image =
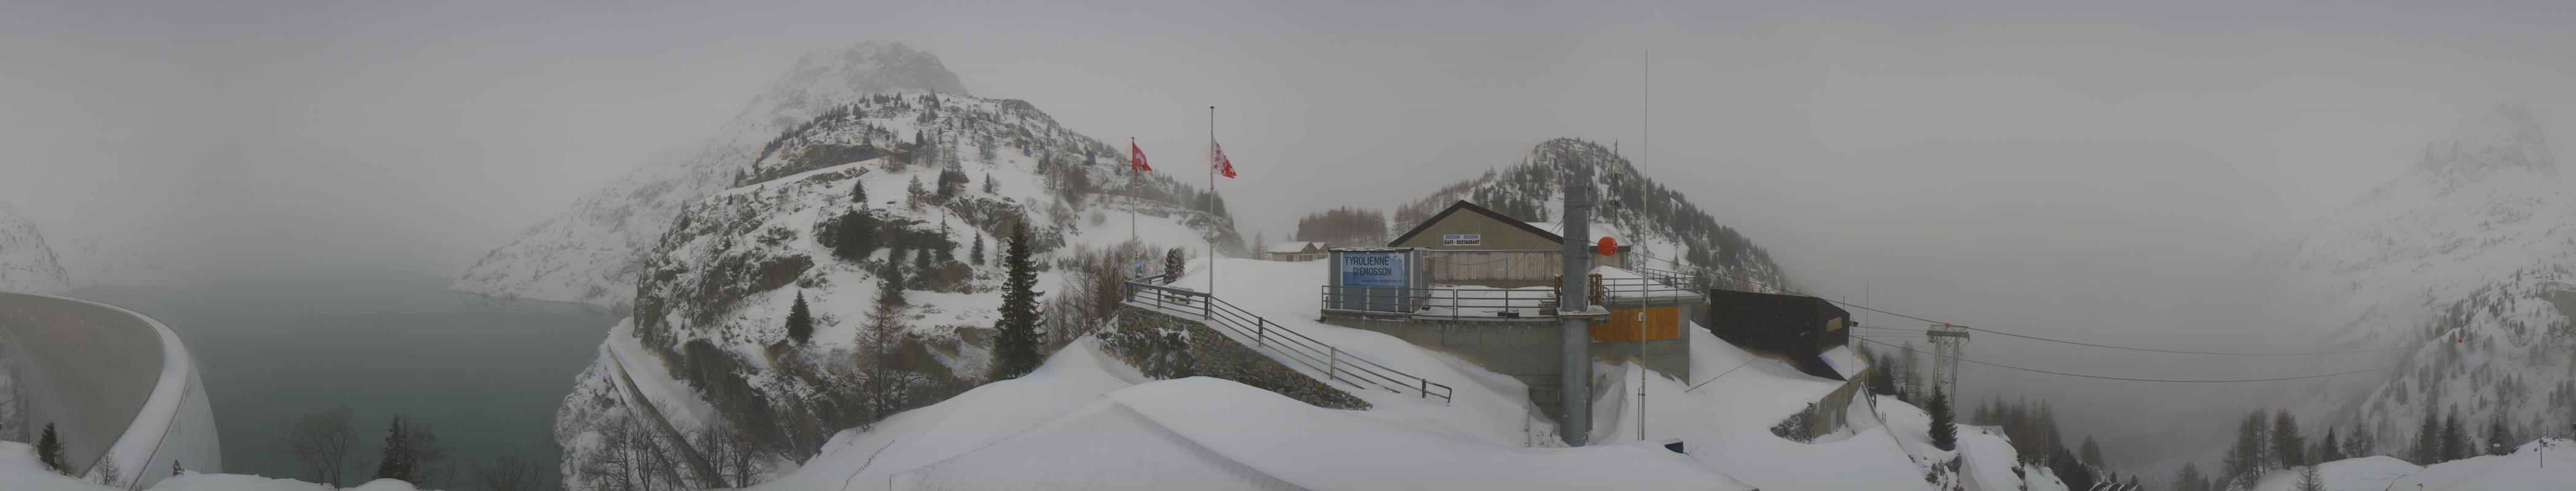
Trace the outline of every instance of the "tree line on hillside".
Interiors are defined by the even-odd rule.
[[[1346,206],[1335,209],[1312,213],[1298,220],[1292,240],[1301,242],[1322,242],[1335,247],[1385,247],[1389,241],[1390,228],[1384,213],[1374,210]]]
[[[1938,449],[1956,451],[1960,424],[1994,427],[2001,432],[2017,455],[2016,473],[2033,466],[2048,469],[2072,489],[2088,489],[2097,483],[2138,484],[2137,475],[2122,476],[2110,470],[2101,446],[2095,438],[2087,435],[2077,447],[2068,447],[2055,419],[2054,407],[2046,401],[2006,400],[1999,395],[1982,402],[1964,419],[1958,419],[1955,406],[1958,397],[1947,393],[1923,376],[1918,352],[1909,341],[1894,353],[1879,353],[1864,346],[1858,353],[1876,369],[1866,384],[1871,394],[1891,397],[1921,407],[1931,418],[1927,436]]]
[[[424,489],[441,488],[494,491],[528,491],[555,488],[545,471],[553,466],[534,457],[512,453],[485,459],[465,457],[460,469],[453,449],[441,443],[432,425],[400,413],[391,416],[384,436],[374,448],[374,472],[366,472],[362,466],[366,459],[348,406],[341,406],[297,417],[282,430],[272,450],[294,460],[299,467],[298,479],[334,487],[348,486],[351,477],[364,477],[358,481],[394,478]],[[174,463],[173,473],[181,472]]]
[[[2175,489],[2183,491],[2224,491],[2249,488],[2271,470],[2299,469],[2301,487],[2306,485],[2317,464],[2380,454],[2388,445],[2400,445],[2403,459],[2425,466],[2483,455],[2508,453],[2530,439],[2499,412],[2481,428],[2471,428],[2456,407],[2426,411],[2412,438],[2402,442],[2382,442],[2379,435],[2364,425],[2343,429],[2329,427],[2312,442],[2295,417],[2285,409],[2256,409],[2239,420],[2235,438],[2218,464],[2216,474],[2207,473],[2195,463],[2188,463],[2175,475]]]

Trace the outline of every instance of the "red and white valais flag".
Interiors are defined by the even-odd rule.
[[[1131,140],[1131,169],[1140,172],[1149,172],[1152,170],[1148,164],[1147,157],[1135,143]]]
[[[1213,140],[1211,143],[1213,154],[1213,160],[1212,164],[1217,171],[1226,178],[1236,178],[1236,173],[1230,161],[1222,150],[1221,145],[1217,145]]]

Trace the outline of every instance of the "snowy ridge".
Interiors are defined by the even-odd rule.
[[[2542,428],[2562,428],[2576,419],[2576,392],[2569,317],[2576,301],[2576,199],[2571,199],[2538,125],[2524,108],[2502,106],[2447,138],[2428,144],[2421,160],[2399,179],[2374,190],[2298,234],[2267,248],[2265,255],[2286,269],[2293,295],[2310,297],[2326,321],[2306,325],[2308,336],[2345,348],[2415,347],[2381,357],[2402,369],[2318,384],[2307,400],[2293,407],[2344,428],[2356,423],[2377,436],[2381,453],[2405,455],[2418,421],[2429,411],[2453,414],[2479,428],[2501,417],[2514,435],[2537,436]]]
[[[629,301],[640,264],[681,206],[735,185],[730,179],[736,170],[759,157],[762,144],[786,129],[834,107],[855,102],[863,94],[965,93],[955,74],[946,70],[934,56],[895,44],[866,43],[804,55],[794,70],[752,101],[744,112],[700,140],[665,150],[576,202],[569,210],[531,226],[509,244],[494,250],[464,271],[450,289],[492,296],[617,306]]]

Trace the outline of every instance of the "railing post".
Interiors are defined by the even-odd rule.
[[[1266,322],[1256,323],[1256,347],[1266,347]]]
[[[1459,322],[1463,308],[1461,301],[1461,296],[1459,290],[1452,287],[1449,291],[1452,297],[1452,301],[1451,305],[1452,309],[1452,321],[1454,325]]]
[[[1202,307],[1202,317],[1212,321],[1216,318],[1213,315],[1213,297],[1211,295],[1200,298],[1200,302]]]
[[[1334,380],[1338,380],[1337,370],[1338,364],[1338,347],[1328,345],[1329,350],[1327,371],[1328,379]]]

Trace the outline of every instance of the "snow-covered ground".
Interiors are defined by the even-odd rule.
[[[2576,489],[2576,441],[2560,438],[2548,439],[2550,448],[2541,449],[2542,441],[2528,442],[2507,455],[2489,455],[2425,466],[2418,466],[2390,456],[2374,456],[2328,462],[2319,465],[2320,480],[2328,491],[2380,491],[2396,489],[2459,490],[2482,491]],[[2298,470],[2278,470],[2267,474],[2251,491],[2287,491],[2295,489],[2299,476]]]
[[[937,404],[896,415],[869,428],[843,431],[811,462],[755,489],[944,489],[1038,487],[1056,488],[1329,489],[1429,488],[1436,489],[1933,489],[1932,466],[1955,456],[1967,458],[1968,489],[2055,489],[2063,486],[2035,468],[2028,488],[2014,472],[2009,443],[1991,430],[1964,427],[1962,453],[1934,450],[1925,435],[1929,416],[1890,398],[1877,401],[1883,424],[1865,408],[1848,435],[1808,444],[1772,435],[1769,428],[1842,383],[1808,376],[1776,360],[1754,356],[1693,327],[1693,382],[1710,382],[1696,390],[1674,377],[1621,364],[1607,376],[1594,446],[1568,449],[1553,441],[1532,442],[1532,434],[1552,435],[1553,423],[1533,416],[1521,384],[1463,361],[1377,333],[1316,323],[1314,289],[1324,281],[1325,264],[1219,259],[1216,288],[1218,297],[1352,354],[1459,388],[1452,404],[1380,391],[1353,391],[1375,407],[1359,411],[1323,409],[1228,381],[1200,378],[1156,381],[1101,353],[1092,341],[1076,342],[1028,377],[990,384]],[[1685,440],[1689,454],[1672,454],[1658,445],[1670,437]],[[1179,284],[1206,285],[1205,263],[1200,263]],[[1643,405],[1632,396],[1639,378],[1647,385]],[[1638,407],[1644,407],[1645,439],[1637,437]]]

